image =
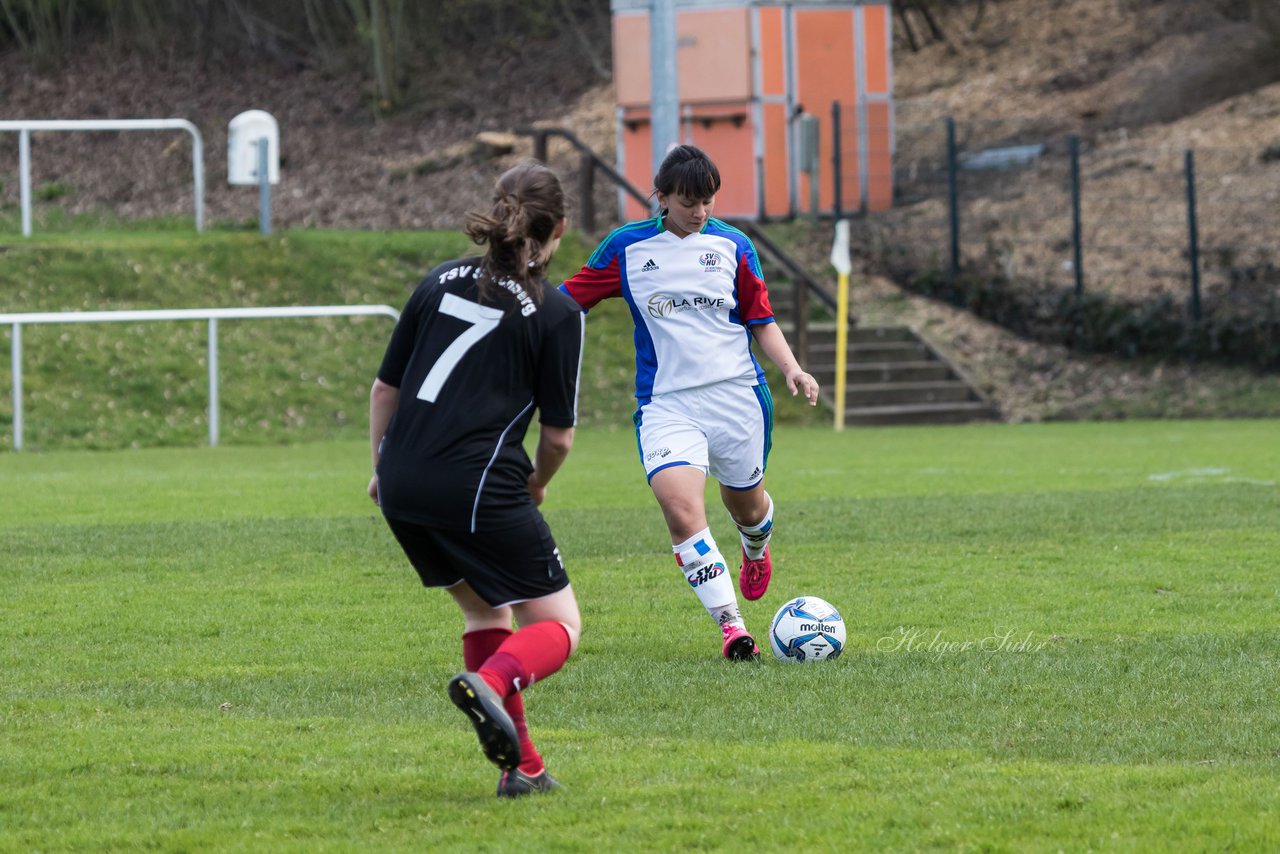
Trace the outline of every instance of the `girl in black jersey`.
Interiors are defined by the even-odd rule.
[[[483,256],[453,260],[432,270],[411,296],[396,326],[371,390],[370,431],[374,475],[367,489],[425,586],[446,588],[463,612],[463,672],[449,682],[449,697],[472,721],[486,756],[502,770],[497,794],[508,797],[558,788],[529,737],[520,691],[558,671],[577,646],[581,628],[579,609],[551,532],[538,510],[548,484],[568,454],[573,442],[583,326],[581,310],[568,296],[548,286],[543,275],[566,227],[563,191],[556,176],[544,166],[528,163],[510,169],[496,181],[491,210],[468,214],[467,233],[487,250]],[[521,443],[536,410],[542,429],[533,462]]]

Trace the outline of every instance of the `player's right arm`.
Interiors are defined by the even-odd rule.
[[[559,288],[573,299],[583,310],[588,310],[604,299],[620,296],[622,292],[621,261],[622,253],[613,248],[611,239],[607,239],[592,255],[580,271],[562,284]]]
[[[540,505],[544,499],[547,485],[566,459],[572,447],[575,431],[574,427],[557,427],[542,423],[534,460],[534,468],[528,479],[528,488],[536,506]]]
[[[370,428],[371,458],[373,474],[368,486],[368,493],[373,502],[378,503],[378,477],[377,472],[380,459],[381,443],[391,419],[398,408],[400,390],[380,379],[375,379],[370,392]]]

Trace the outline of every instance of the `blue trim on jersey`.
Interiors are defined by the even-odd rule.
[[[713,217],[709,219],[702,233],[715,233],[731,240],[737,245],[741,254],[747,258],[749,268],[755,276],[763,281],[764,277],[757,253],[750,239],[745,233],[722,220]]]
[[[661,218],[656,216],[648,219],[627,223],[613,230],[589,257],[587,265],[600,270],[617,260],[619,273],[620,294],[626,303],[632,316],[634,329],[633,339],[636,353],[636,398],[645,403],[651,397],[657,369],[657,356],[652,337],[631,292],[626,267],[622,262],[626,250],[632,245],[660,234],[665,230]]]
[[[636,353],[635,362],[636,369],[635,396],[640,400],[647,401],[652,397],[657,369],[657,355],[652,335],[631,292],[625,268],[620,264],[621,294],[632,316],[634,329],[633,338]]]
[[[762,477],[750,485],[741,487],[737,487],[726,484],[721,484],[726,488],[732,491],[736,491],[743,492],[755,489],[763,481],[763,477]]]
[[[744,333],[747,338],[746,346],[749,359],[755,370],[755,380],[757,384],[764,384],[766,380],[764,368],[756,358],[752,346],[753,337],[749,326],[744,326]]]
[[[599,269],[606,267],[615,256],[632,243],[654,236],[663,230],[659,219],[652,218],[624,224],[610,232],[588,259],[587,266]]]

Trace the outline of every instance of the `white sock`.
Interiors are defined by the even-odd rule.
[[[719,626],[728,623],[745,628],[738,606],[734,585],[727,570],[724,558],[719,551],[709,529],[705,528],[684,542],[673,546],[673,552],[682,572],[700,601]]]
[[[747,558],[754,560],[761,558],[770,540],[773,530],[773,520],[774,504],[766,491],[765,496],[768,501],[768,508],[764,516],[756,525],[747,527],[739,525],[740,539]]]

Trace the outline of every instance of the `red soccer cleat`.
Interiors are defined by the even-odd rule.
[[[722,626],[724,641],[722,653],[725,658],[732,661],[742,661],[757,660],[759,656],[759,650],[753,638],[744,628],[727,623]]]
[[[772,567],[769,549],[768,545],[759,559],[749,559],[744,550],[742,555],[743,561],[739,576],[739,588],[744,598],[750,601],[758,600],[764,595],[768,588],[771,579]]]

